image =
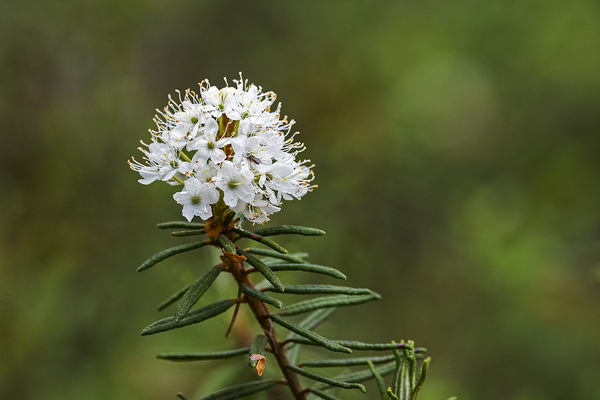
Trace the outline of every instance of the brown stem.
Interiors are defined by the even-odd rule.
[[[268,307],[262,302],[252,297],[246,296],[246,301],[269,340],[272,348],[272,352],[278,364],[293,395],[296,400],[306,400],[306,393],[303,389],[296,373],[288,369],[289,362],[284,349],[284,345],[280,342],[274,329],[272,321],[267,317],[270,313]],[[230,271],[239,285],[248,285],[254,288],[254,285],[245,271],[242,263],[236,263],[229,260]]]

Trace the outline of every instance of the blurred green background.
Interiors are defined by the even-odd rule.
[[[173,399],[178,390],[195,397],[236,379],[253,379],[242,358],[240,369],[215,369],[231,362],[177,365],[153,359],[156,352],[232,349],[246,340],[243,317],[233,337],[223,340],[230,314],[200,326],[144,338],[138,336],[142,328],[170,312],[156,313],[156,304],[203,272],[216,255],[203,251],[178,256],[140,275],[134,270],[146,257],[183,241],[153,227],[158,222],[181,219],[181,208],[172,199],[173,188],[160,184],[141,186],[126,164],[141,140],[147,140],[155,108],[162,108],[175,89],[195,88],[204,77],[219,87],[242,71],[247,79],[277,93],[285,114],[295,119],[307,148],[303,155],[313,161],[319,188],[300,201],[288,202],[272,222],[316,226],[329,232],[325,237],[282,241],[291,250],[307,250],[312,262],[339,268],[349,276],[349,286],[370,287],[383,295],[382,301],[340,311],[321,331],[331,337],[371,341],[413,339],[434,357],[421,399],[497,400],[599,399],[600,393],[600,3],[596,1],[360,1],[296,2],[88,0],[8,0],[0,12],[0,120],[3,127],[0,166],[0,398],[32,400]],[[229,282],[219,279],[209,295],[215,299],[236,295]],[[346,399],[375,398],[374,386],[367,395],[347,392]],[[281,274],[285,284],[295,277]]]

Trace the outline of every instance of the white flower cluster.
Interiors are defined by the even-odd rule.
[[[289,134],[294,121],[280,119],[280,103],[275,111],[269,110],[277,95],[272,92],[262,93],[262,89],[243,80],[240,75],[240,81],[235,80],[236,87],[225,87],[220,90],[205,80],[200,85],[200,96],[188,89],[182,97],[179,92],[179,102],[174,101],[171,97],[167,107],[154,118],[157,130],[151,130],[151,143],[139,148],[144,154],[144,164],[132,159],[129,163],[132,169],[141,174],[140,184],[149,184],[158,180],[174,185],[183,185],[183,189],[172,197],[183,206],[183,216],[190,221],[195,215],[207,221],[213,214],[214,208],[219,201],[253,223],[263,223],[269,220],[269,215],[280,210],[279,206],[283,200],[299,199],[314,187],[310,183],[314,177],[307,160],[296,162],[296,155],[304,149],[303,144],[293,141],[295,134]]]

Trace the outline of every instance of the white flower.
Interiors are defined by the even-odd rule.
[[[230,207],[235,207],[238,203],[238,199],[246,203],[251,202],[254,200],[255,191],[252,184],[254,175],[247,169],[243,168],[239,168],[233,163],[229,161],[224,161],[221,166],[219,173],[215,179],[215,183],[218,188],[222,190],[224,196],[223,199],[226,205]]]
[[[280,103],[275,110],[270,109],[277,96],[272,92],[263,93],[261,88],[240,79],[234,85],[219,89],[205,81],[200,85],[200,94],[188,90],[176,100],[169,96],[169,105],[155,117],[156,130],[151,130],[151,143],[139,149],[144,153],[144,162],[139,162],[133,159],[129,162],[132,169],[140,173],[140,183],[147,184],[157,181],[165,181],[172,185],[184,185],[182,191],[174,195],[175,200],[183,206],[183,214],[189,221],[196,215],[205,220],[212,216],[215,207],[219,207],[219,215],[228,207],[240,216],[254,223],[263,223],[269,220],[270,213],[278,212],[282,201],[301,197],[313,188],[313,174],[306,161],[296,162],[296,156],[305,149],[302,143],[294,142],[295,133],[290,134],[294,121],[280,118]]]
[[[246,219],[254,223],[259,223],[261,224],[269,220],[269,215],[276,212],[280,210],[280,208],[272,205],[267,201],[262,199],[260,195],[257,195],[254,201],[248,203],[244,203],[240,202],[237,207],[232,209],[237,212],[241,212]]]
[[[210,205],[216,203],[219,198],[219,194],[215,187],[211,187],[195,178],[188,178],[185,183],[184,190],[173,195],[173,197],[179,204],[183,205],[183,216],[190,222],[195,214],[205,220],[212,216],[212,210]]]
[[[219,129],[218,123],[211,117],[205,124],[203,134],[187,145],[187,149],[192,150],[197,150],[197,154],[201,157],[207,160],[209,159],[217,163],[226,159],[226,155],[223,149],[229,142],[229,138],[223,138],[216,140]]]
[[[234,95],[235,89],[233,88],[227,87],[220,90],[213,86],[211,86],[206,90],[202,92],[202,98],[204,101],[205,108],[205,112],[210,113],[213,117],[217,117],[228,110],[234,100]]]
[[[251,137],[238,137],[231,139],[231,143],[234,153],[232,162],[237,165],[242,165],[250,170],[255,165],[269,162],[270,158],[266,157],[268,153],[264,153],[261,144],[261,139],[256,136]]]

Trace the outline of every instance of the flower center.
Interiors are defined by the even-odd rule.
[[[232,181],[229,182],[228,186],[233,189],[238,185],[238,183],[232,180]]]
[[[210,149],[213,149],[214,147],[214,143],[210,141],[207,143],[207,147]]]
[[[193,204],[197,204],[200,203],[200,197],[196,196],[193,196],[191,200]]]
[[[192,123],[195,124],[198,122],[198,118],[194,117],[192,117],[191,120]]]

